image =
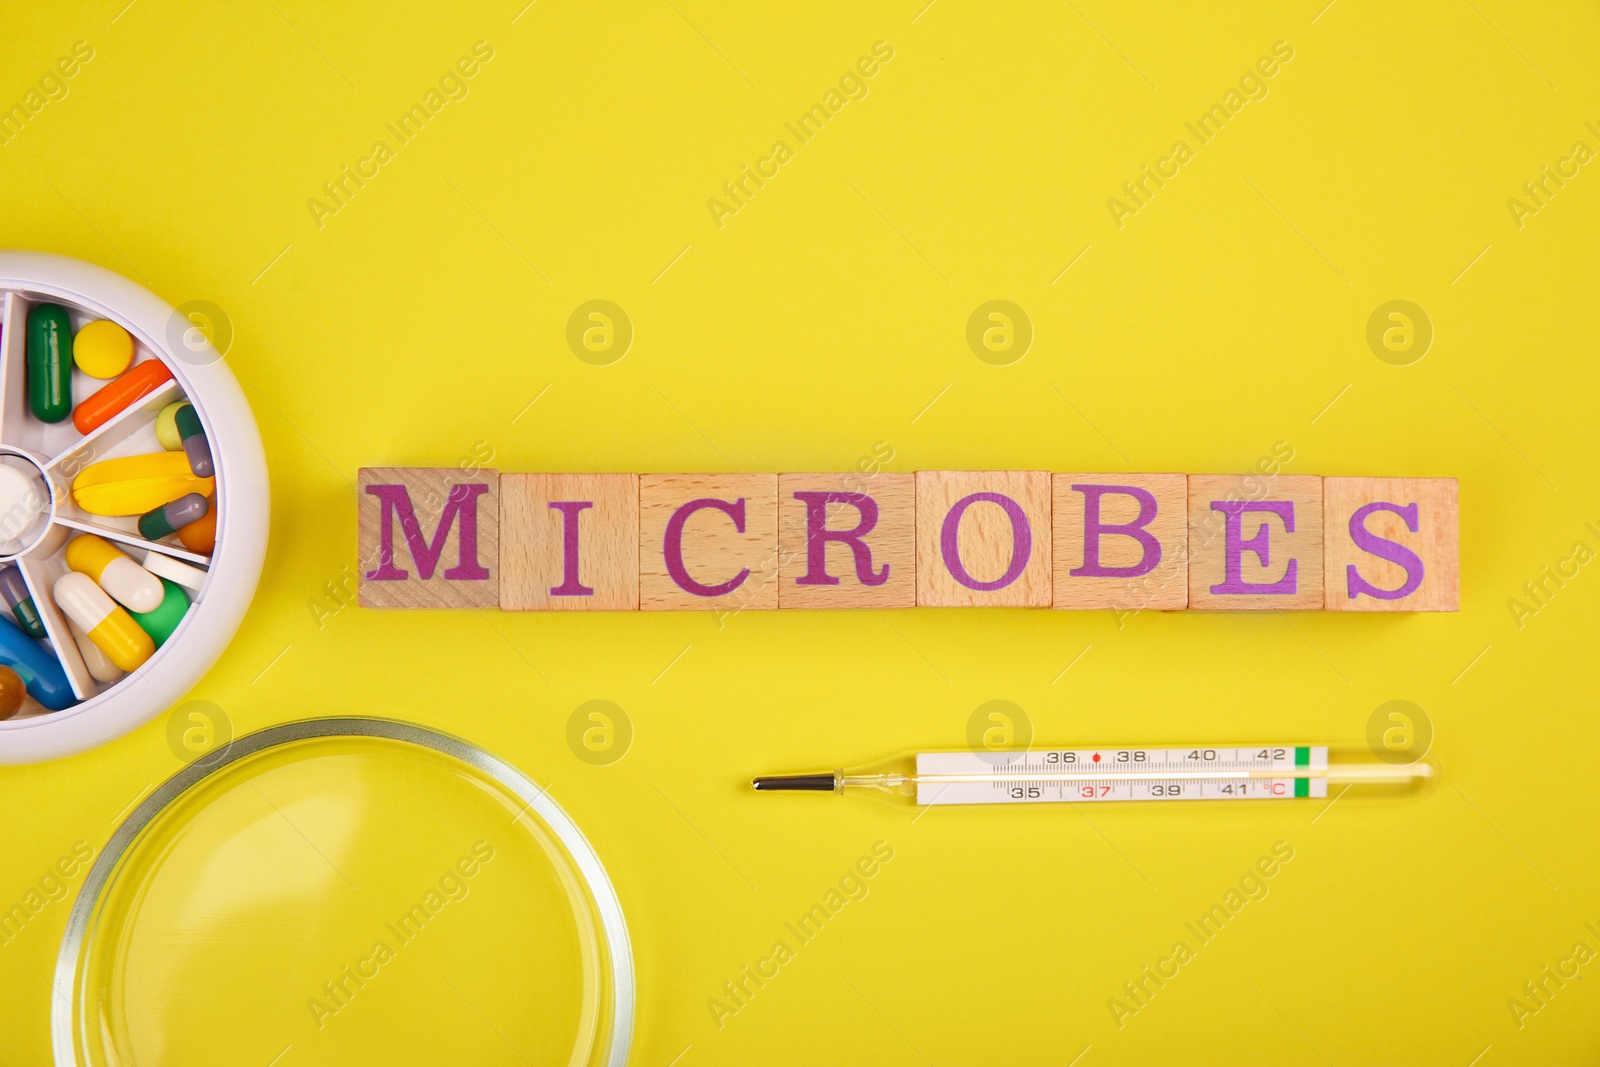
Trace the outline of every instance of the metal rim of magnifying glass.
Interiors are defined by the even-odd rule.
[[[229,742],[218,754],[200,757],[163,783],[132,812],[115,831],[86,876],[69,917],[56,968],[52,1025],[56,1067],[77,1067],[74,1034],[76,1008],[75,987],[79,960],[94,908],[114,869],[141,832],[178,797],[213,773],[249,755],[295,741],[332,737],[379,738],[409,743],[448,755],[483,773],[515,794],[545,821],[572,858],[593,899],[605,938],[613,992],[611,1031],[606,1056],[607,1067],[624,1067],[630,1052],[635,1011],[635,991],[631,945],[619,898],[597,854],[574,822],[548,794],[517,768],[464,740],[411,723],[374,717],[338,717],[301,720],[268,727]]]

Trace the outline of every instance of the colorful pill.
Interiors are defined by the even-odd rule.
[[[148,512],[139,518],[138,527],[140,534],[150,540],[158,540],[174,533],[180,528],[202,519],[210,508],[206,498],[197,493],[191,493]]]
[[[208,496],[214,487],[214,480],[194,477],[185,454],[163,452],[104,460],[87,467],[74,478],[72,485],[73,496],[79,507],[93,514],[137,516],[193,492]]]
[[[76,536],[66,547],[65,560],[70,569],[88,576],[119,603],[134,612],[152,611],[160,606],[165,594],[159,579],[104,539],[92,534]]]
[[[71,572],[56,580],[54,588],[55,599],[70,621],[84,631],[89,638],[120,669],[131,672],[146,662],[156,649],[153,640],[131,617],[85,574]]]
[[[204,517],[178,530],[179,540],[189,551],[209,556],[214,550],[216,534],[217,512],[215,497],[209,499],[210,507]]]
[[[47,636],[30,591],[19,569],[12,565],[0,570],[0,592],[9,607],[17,623],[30,637],[41,639]]]
[[[197,413],[191,404],[185,404],[174,414],[174,420],[192,471],[197,477],[210,478],[214,473],[213,462],[209,444]]]
[[[112,662],[100,648],[96,645],[76,626],[69,623],[68,625],[81,656],[91,676],[102,683],[114,682],[125,673]]]
[[[21,709],[26,695],[25,687],[20,675],[9,667],[0,666],[0,720],[10,719]]]
[[[74,340],[72,354],[74,364],[87,375],[101,379],[111,379],[125,371],[131,363],[134,355],[133,339],[122,326],[109,320],[95,320],[80,328]]]
[[[161,606],[150,612],[131,612],[132,618],[153,640],[157,649],[163,645],[182,621],[189,607],[189,601],[182,587],[173,582],[161,579],[165,594]]]
[[[77,701],[65,673],[57,659],[42,646],[6,619],[0,617],[0,664],[9,667],[20,676],[29,695],[40,704],[51,710],[62,710]]]
[[[137,364],[81,402],[72,413],[74,426],[83,434],[88,434],[120,413],[136,401],[152,392],[172,378],[171,370],[159,360],[151,359]],[[29,366],[31,379],[32,358],[30,346]]]
[[[182,451],[183,444],[176,425],[176,411],[187,405],[188,401],[180,400],[169,404],[162,408],[155,421],[155,431],[157,439],[163,448],[169,451]]]
[[[145,553],[143,565],[147,570],[161,578],[173,581],[189,591],[198,592],[203,586],[207,572],[203,569],[188,563],[177,560],[152,550]]]
[[[59,423],[71,413],[72,331],[67,311],[58,304],[38,304],[29,311],[27,323],[26,354],[26,374],[30,409],[35,417],[46,423]]]

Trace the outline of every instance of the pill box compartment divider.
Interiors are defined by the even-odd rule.
[[[136,517],[98,516],[81,510],[71,498],[71,480],[84,468],[101,460],[163,451],[153,429],[161,408],[185,396],[177,381],[166,382],[87,435],[80,435],[70,419],[50,425],[33,418],[28,406],[26,368],[27,316],[32,305],[46,301],[9,289],[0,304],[0,444],[24,450],[42,462],[53,500],[50,522],[70,536],[93,532],[122,548],[136,560],[149,550],[207,569],[211,558],[185,549],[175,535],[153,542],[138,534]],[[68,572],[62,539],[52,546],[48,537],[40,549],[0,560],[17,563],[40,614],[50,651],[58,658],[80,702],[117,688],[152,665],[168,645],[159,650],[138,670],[108,683],[98,682],[88,671],[65,616],[53,598],[54,581]],[[71,301],[53,297],[68,312],[74,334],[91,320],[117,317],[86,309]],[[92,378],[74,367],[72,383],[74,406],[110,382]],[[159,357],[134,334],[135,350],[131,367]],[[12,722],[52,713],[29,698]],[[206,592],[207,582],[200,591],[184,590],[191,601],[190,616]],[[167,644],[180,640],[189,620],[187,615]]]

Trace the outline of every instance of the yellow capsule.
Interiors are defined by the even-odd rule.
[[[88,576],[74,571],[64,575],[55,582],[54,595],[57,603],[70,620],[118,667],[131,673],[148,660],[155,650],[153,639]]]
[[[198,478],[192,472],[186,455],[181,452],[163,452],[104,460],[87,467],[73,479],[72,495],[79,506],[94,515],[141,515],[189,493],[209,496],[214,488],[214,478]]]

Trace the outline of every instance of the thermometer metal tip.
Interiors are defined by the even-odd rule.
[[[764,776],[755,777],[752,781],[752,789],[759,791],[813,791],[834,792],[837,786],[836,775],[829,773],[811,774]]]

